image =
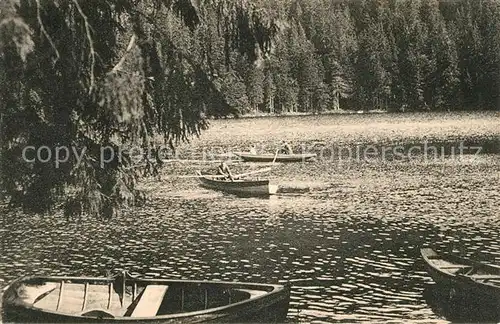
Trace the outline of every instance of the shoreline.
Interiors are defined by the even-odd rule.
[[[239,118],[255,118],[276,117],[285,117],[304,116],[308,116],[339,115],[344,115],[367,114],[381,114],[392,113],[384,110],[370,110],[366,111],[360,110],[354,111],[356,110],[330,110],[332,111],[316,112],[318,113],[310,112],[296,112],[274,113],[267,113],[263,112],[255,113],[249,113],[238,115],[237,117],[231,116],[227,116],[226,119]]]
[[[487,110],[470,111],[470,110],[440,111],[397,111],[375,110],[338,110],[315,113],[311,112],[296,112],[274,113],[267,113],[263,112],[255,113],[249,113],[237,115],[230,115],[222,117],[208,117],[207,120],[243,119],[266,118],[272,117],[273,118],[318,116],[329,116],[342,115],[340,116],[353,115],[408,115],[426,113],[437,114],[454,115],[472,114],[475,112],[482,112],[486,113],[491,112],[496,112],[496,110]]]

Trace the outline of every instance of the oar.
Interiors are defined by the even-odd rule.
[[[198,178],[202,177],[219,178],[224,178],[228,176],[226,175],[214,175],[207,174],[203,175],[184,175],[174,176],[172,177],[181,178]]]
[[[176,177],[181,178],[198,178],[202,177],[217,178],[224,178],[228,176],[226,175],[219,175],[201,174],[198,170],[197,174],[198,173],[197,175],[180,175]],[[233,175],[233,178],[240,178],[238,177],[264,172],[270,171],[273,169],[270,167],[262,169],[253,171],[235,175]]]
[[[273,168],[270,167],[266,168],[258,170],[248,172],[232,176],[235,178],[239,178],[243,176],[245,176],[257,173],[266,172],[273,170],[271,169]]]
[[[182,159],[172,159],[170,160],[164,160],[161,162],[166,163],[207,163],[207,164],[212,163],[220,163],[226,160],[200,160]],[[235,160],[230,162],[234,163],[238,163],[240,161]]]
[[[220,178],[224,178],[228,176],[226,175],[205,175],[203,174],[199,171],[197,171],[197,176],[193,176],[196,177],[203,177]],[[186,177],[190,177],[188,176],[183,176]],[[181,177],[183,177],[182,175]]]
[[[278,148],[276,151],[272,164],[273,166],[276,160],[280,149]]]

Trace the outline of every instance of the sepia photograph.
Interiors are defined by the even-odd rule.
[[[0,0],[0,323],[500,323],[500,0]]]

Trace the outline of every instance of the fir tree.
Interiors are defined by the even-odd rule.
[[[159,133],[171,147],[208,127],[204,115],[207,111],[216,116],[237,112],[220,88],[215,69],[210,68],[210,51],[194,51],[193,35],[208,16],[213,15],[223,39],[225,64],[230,65],[228,58],[234,50],[254,61],[259,51],[268,52],[275,25],[246,1],[215,1],[197,2],[188,0],[148,1],[137,2],[116,0],[104,1],[7,0],[1,2],[0,19],[1,111],[1,188],[11,199],[11,203],[25,207],[27,211],[44,212],[63,203],[67,216],[85,214],[111,217],[124,205],[137,203],[141,196],[136,187],[139,171],[154,172],[161,163],[155,155],[145,154],[140,168],[134,164],[133,153],[122,150],[128,146],[138,146],[147,151]],[[80,154],[85,149],[80,161],[66,151],[59,157],[67,160],[59,164],[46,162],[36,159],[29,163],[23,160],[23,150],[28,146],[48,148],[43,158],[56,154],[58,147],[76,148]],[[179,39],[166,22],[179,25],[179,33],[190,36],[188,40]],[[173,13],[178,20],[172,20]],[[24,158],[32,159],[32,154]]]

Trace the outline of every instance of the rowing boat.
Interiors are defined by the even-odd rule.
[[[313,153],[295,154],[255,154],[244,152],[233,153],[242,159],[242,160],[250,162],[292,162],[311,161],[315,159],[317,155]]]
[[[275,322],[284,320],[288,310],[290,295],[289,287],[280,285],[214,281],[201,281],[158,279],[138,279],[125,272],[112,278],[74,277],[23,277],[11,283],[4,289],[3,304],[3,319],[7,322],[64,322],[68,323],[85,322],[99,322],[103,323],[124,322],[187,323],[210,321],[215,322],[241,322],[245,321],[262,322]]]
[[[202,186],[211,189],[222,191],[229,193],[235,194],[241,196],[267,196],[272,195],[276,193],[278,189],[278,185],[271,185],[269,180],[254,180],[234,179],[233,181],[226,179],[221,179],[216,176],[204,175],[198,172],[200,181]]]
[[[426,265],[427,270],[435,282],[439,284],[451,287],[461,292],[478,294],[487,296],[496,299],[500,310],[500,266],[491,265],[448,254],[439,254],[432,249],[428,248],[421,249],[421,254]]]

